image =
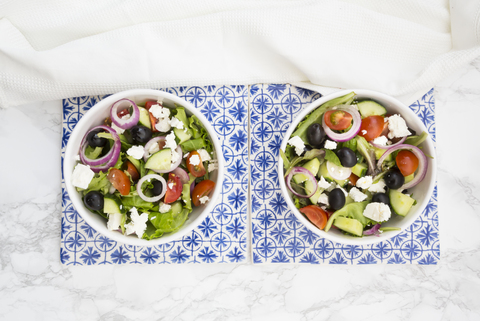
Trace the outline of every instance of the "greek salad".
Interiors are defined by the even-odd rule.
[[[406,216],[416,203],[415,196],[408,193],[408,189],[414,187],[424,179],[428,166],[427,157],[419,146],[428,136],[425,132],[418,134],[409,127],[402,116],[398,114],[389,114],[385,107],[373,100],[355,100],[356,93],[352,92],[347,95],[330,100],[307,115],[298,125],[288,141],[285,150],[279,150],[284,164],[286,186],[292,194],[295,205],[306,218],[318,228],[327,232],[334,226],[346,234],[358,237],[370,235],[378,235],[386,231],[400,229],[392,227],[381,227],[387,221],[394,215]]]
[[[72,183],[81,195],[85,206],[91,211],[107,219],[108,230],[118,231],[126,235],[134,234],[139,238],[150,240],[179,230],[186,221],[194,206],[202,206],[209,201],[209,196],[215,187],[215,182],[209,179],[210,173],[217,169],[218,164],[214,156],[214,148],[203,125],[195,115],[188,116],[183,106],[175,105],[175,109],[166,107],[161,100],[153,100],[140,104],[128,99],[120,99],[110,107],[110,116],[104,120],[104,124],[89,129],[83,138],[72,177]]]

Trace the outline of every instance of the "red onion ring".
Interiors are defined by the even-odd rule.
[[[371,145],[377,148],[382,149],[388,149],[404,143],[407,137],[405,136],[406,137],[402,137],[397,143],[390,145],[382,145],[374,144],[373,141],[369,142]]]
[[[171,172],[177,175],[180,179],[183,185],[189,182],[190,178],[188,174],[185,170],[180,167],[177,167]]]
[[[367,230],[363,231],[363,235],[374,235],[378,237],[380,234],[379,230],[381,226],[380,224],[376,224],[371,228]]]
[[[149,152],[149,150],[154,143],[158,143],[160,141],[165,141],[167,137],[163,136],[158,136],[153,138],[148,141],[144,148],[145,149],[144,156],[143,156],[145,163],[147,160],[151,155]]]
[[[165,194],[167,190],[167,184],[165,180],[162,176],[155,174],[150,174],[143,177],[138,181],[136,189],[138,194],[144,201],[149,202],[155,202],[160,200]],[[148,197],[143,193],[142,188],[141,189],[143,183],[149,179],[155,179],[161,182],[162,184],[162,191],[159,195],[152,197]]]
[[[335,141],[339,142],[343,142],[348,141],[355,137],[358,133],[360,129],[361,123],[361,117],[357,109],[351,106],[343,107],[339,106],[334,110],[339,110],[347,112],[351,114],[353,119],[353,124],[349,131],[344,133],[339,134],[333,131],[326,125],[325,120],[325,114],[323,115],[322,120],[322,127],[324,128],[325,132],[328,136],[330,138]],[[333,109],[328,109],[331,110]]]
[[[417,157],[419,161],[419,165],[417,171],[418,174],[414,176],[413,180],[401,186],[399,190],[408,189],[415,186],[423,180],[427,172],[428,166],[427,158],[423,152],[417,147],[412,145],[405,144],[401,144],[387,150],[380,158],[377,164],[377,168],[381,169],[381,165],[388,155],[397,150],[409,150]]]
[[[193,191],[194,190],[196,183],[195,185],[195,181],[194,179],[190,186],[190,194],[192,197]]]
[[[138,123],[140,115],[140,112],[137,105],[131,100],[125,98],[119,100],[113,104],[110,110],[110,117],[113,123],[120,128],[125,129],[129,129]],[[133,107],[133,112],[129,119],[123,119],[118,117],[117,112],[118,109],[124,107],[128,108],[129,106]]]
[[[314,175],[309,171],[305,168],[301,167],[293,167],[288,175],[287,175],[286,179],[286,183],[288,188],[292,193],[298,197],[304,198],[308,198],[313,196],[315,193],[318,187],[317,182]],[[308,180],[309,180],[314,184],[315,188],[311,194],[309,195],[303,195],[298,193],[292,188],[291,183],[292,176],[296,174],[302,174],[306,175]]]
[[[119,137],[115,131],[111,128],[107,126],[101,125],[91,128],[85,135],[80,145],[80,151],[79,155],[81,160],[83,164],[90,166],[93,171],[97,173],[101,171],[105,170],[113,166],[117,161],[120,154],[121,148],[121,143]],[[111,134],[114,140],[114,144],[108,153],[104,156],[100,158],[96,159],[91,159],[86,156],[85,153],[86,148],[88,145],[87,137],[89,133],[98,129],[102,129],[106,131]]]
[[[178,167],[181,163],[183,154],[181,146],[178,145],[176,149],[176,151],[179,155],[179,157],[175,163],[172,163],[170,169],[166,170],[161,170],[151,169],[155,172],[160,173],[167,173],[171,172]]]

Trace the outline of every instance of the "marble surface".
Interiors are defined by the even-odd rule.
[[[480,110],[480,58],[471,64],[438,84],[435,90],[437,125],[437,148],[440,226],[441,230],[441,260],[438,266],[407,266],[385,265],[363,266],[255,265],[248,264],[144,266],[64,266],[59,262],[61,201],[60,190],[61,101],[40,102],[15,108],[0,110],[0,149],[1,153],[0,180],[0,320],[140,320],[147,319],[182,320],[349,320],[480,320],[480,232],[480,172],[478,168],[479,150],[474,148]]]

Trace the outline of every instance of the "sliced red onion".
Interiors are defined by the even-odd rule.
[[[183,184],[187,184],[190,179],[188,174],[185,170],[180,167],[177,167],[171,172],[177,175],[180,179],[182,183]]]
[[[404,144],[400,144],[387,150],[380,158],[377,164],[377,168],[381,169],[382,164],[386,157],[397,150],[409,150],[418,158],[419,162],[417,173],[412,181],[404,184],[399,190],[408,189],[415,186],[423,180],[427,172],[428,166],[427,158],[423,152],[417,147],[412,145]]]
[[[193,190],[194,190],[196,183],[195,185],[195,181],[194,179],[190,186],[190,190],[191,196],[193,194]]]
[[[119,100],[113,104],[110,110],[110,117],[113,123],[120,128],[124,129],[128,129],[132,127],[138,123],[140,115],[140,112],[137,105],[131,100],[125,98]],[[119,109],[123,109],[133,107],[133,111],[128,119],[124,119],[120,118],[117,114]]]
[[[380,224],[376,224],[371,228],[367,230],[363,231],[363,235],[371,235],[380,236],[380,234],[379,230],[381,226]]]
[[[165,141],[167,137],[163,136],[158,136],[153,138],[148,141],[144,148],[145,151],[143,156],[145,163],[147,160],[151,155],[149,152],[149,149],[156,143],[158,144],[159,141]]]
[[[353,124],[349,131],[342,133],[336,133],[329,128],[325,122],[325,114],[323,115],[322,120],[322,127],[324,128],[325,132],[328,136],[330,138],[335,141],[339,142],[343,142],[348,141],[355,137],[360,130],[361,122],[361,117],[357,109],[351,106],[342,107],[344,106],[339,106],[334,110],[339,110],[347,112],[351,114],[353,119]]]
[[[344,167],[342,166],[338,166],[333,163],[329,161],[328,160],[326,166],[329,174],[331,175],[333,179],[342,180],[349,178],[351,174],[352,173],[351,168]]]
[[[121,148],[121,142],[116,132],[111,128],[107,126],[100,125],[92,128],[85,135],[81,143],[80,151],[79,155],[81,160],[84,165],[89,165],[93,171],[97,173],[101,171],[104,171],[113,166],[117,161],[120,154]],[[98,129],[102,129],[106,131],[111,134],[114,140],[114,144],[106,155],[97,159],[90,159],[85,155],[85,151],[88,145],[87,137],[89,133]]]
[[[404,143],[407,137],[405,137],[407,136],[403,137],[397,142],[393,144],[389,145],[380,145],[373,143],[373,141],[370,142],[372,146],[373,146],[380,149],[388,149],[392,147],[399,145]]]
[[[315,193],[318,187],[317,182],[314,175],[309,171],[305,168],[301,167],[293,167],[288,175],[287,175],[286,179],[286,183],[288,188],[292,193],[298,197],[304,198],[308,198],[313,196]],[[292,188],[291,183],[292,176],[296,174],[303,174],[307,176],[307,179],[311,181],[315,187],[314,191],[309,195],[303,195],[298,193]]]
[[[170,169],[166,170],[161,170],[151,169],[154,171],[158,173],[167,173],[171,172],[178,167],[181,163],[183,154],[181,146],[177,146],[176,151],[179,155],[179,156],[176,162],[171,164],[171,165]]]
[[[157,174],[150,174],[143,177],[138,181],[136,189],[139,196],[145,201],[150,202],[154,202],[158,201],[165,195],[167,188],[167,184],[164,178],[161,176]],[[143,193],[142,189],[142,185],[145,181],[155,179],[161,182],[162,184],[162,191],[159,195],[152,197],[148,197]]]

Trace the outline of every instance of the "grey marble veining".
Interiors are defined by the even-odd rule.
[[[60,264],[59,255],[61,198],[60,194],[61,102],[43,102],[0,111],[0,320],[137,320],[152,319],[175,320],[421,320],[480,320],[480,205],[480,181],[478,137],[480,110],[480,58],[435,87],[436,108],[438,177],[441,250],[441,260],[438,266],[380,265],[371,266],[241,265],[122,266],[67,267]]]

